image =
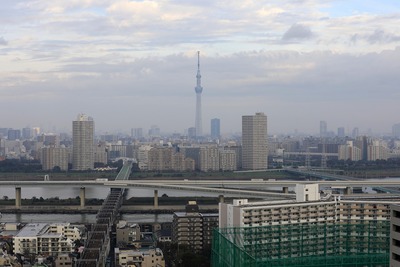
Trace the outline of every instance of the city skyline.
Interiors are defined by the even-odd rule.
[[[239,132],[241,116],[261,111],[268,115],[270,133],[289,133],[296,129],[300,132],[318,133],[318,121],[328,121],[329,130],[335,131],[339,127],[344,127],[347,132],[357,127],[363,132],[371,128],[373,132],[390,133],[393,125],[399,122],[396,111],[399,79],[397,72],[400,66],[400,35],[396,32],[400,19],[400,7],[395,1],[345,1],[230,1],[229,5],[221,1],[162,1],[145,1],[139,2],[122,0],[52,1],[32,1],[5,1],[0,12],[3,28],[0,32],[0,52],[2,59],[0,78],[0,104],[8,114],[0,119],[0,127],[21,128],[27,126],[54,127],[68,132],[71,119],[77,113],[91,114],[96,120],[96,129],[104,132],[114,130],[129,132],[131,128],[148,128],[155,123],[165,132],[180,132],[193,126],[194,109],[193,76],[196,51],[202,51],[203,86],[208,89],[202,95],[203,123],[217,116],[223,122],[221,133]],[[204,124],[204,133],[210,133],[209,124]]]

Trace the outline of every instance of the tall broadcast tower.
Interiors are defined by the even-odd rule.
[[[199,51],[197,52],[198,56],[198,68],[196,77],[197,79],[197,84],[195,88],[196,96],[196,115],[195,119],[196,137],[197,135],[199,137],[203,135],[202,130],[202,125],[201,106],[201,94],[203,90],[202,86],[201,88],[201,83],[200,64],[200,53]]]

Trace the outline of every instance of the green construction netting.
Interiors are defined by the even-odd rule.
[[[256,267],[281,266],[299,267],[340,266],[389,266],[389,259],[390,225],[389,221],[367,221],[357,224],[345,224],[336,222],[332,224],[294,224],[257,227],[225,228],[215,229],[213,234],[212,255],[212,267],[245,267],[252,266]]]

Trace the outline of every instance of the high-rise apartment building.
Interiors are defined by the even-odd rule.
[[[131,137],[138,139],[143,138],[143,128],[132,128],[131,131]]]
[[[72,166],[74,170],[86,170],[94,168],[94,122],[92,118],[84,114],[79,114],[76,121],[73,121],[73,145]]]
[[[355,146],[353,141],[347,141],[346,144],[342,145],[339,145],[338,150],[338,159],[341,160],[346,160],[357,161],[362,160],[362,152],[360,148],[356,146]]]
[[[393,267],[400,267],[400,205],[392,204],[391,207],[391,213],[390,222],[391,226],[390,237],[391,241],[390,244],[390,266]]]
[[[220,137],[220,119],[216,118],[215,118],[211,120],[211,138],[214,139],[219,139]]]
[[[268,156],[267,139],[267,116],[263,113],[257,113],[253,115],[242,116],[242,168],[250,170],[260,170],[267,169],[268,165],[267,156]]]
[[[218,171],[220,170],[219,159],[219,148],[215,146],[201,146],[200,149],[200,162],[199,166],[201,171],[205,172],[212,171]]]
[[[8,140],[17,140],[21,138],[21,131],[18,129],[9,129],[8,132]]]
[[[343,195],[339,197],[333,195],[329,192],[320,193],[318,185],[308,184],[301,187],[296,186],[296,200],[270,200],[259,202],[250,202],[245,199],[233,200],[233,204],[219,203],[219,228],[214,232],[213,241],[213,261],[212,266],[325,266],[330,265],[337,266],[400,266],[400,212],[398,207],[391,213],[390,208],[399,203],[399,198],[395,196],[389,197]],[[389,265],[389,246],[391,255],[391,261]],[[222,233],[220,237],[216,232]],[[388,223],[391,217],[391,225]]]
[[[186,246],[195,251],[208,250],[211,246],[213,229],[218,227],[218,219],[219,217],[217,213],[200,213],[199,207],[195,201],[188,201],[190,202],[186,205],[185,212],[175,212],[173,216],[172,231],[172,242],[182,246],[182,245]]]
[[[237,170],[237,163],[236,158],[237,156],[235,151],[231,150],[220,150],[219,153],[219,169],[223,171],[233,171]]]
[[[30,139],[32,136],[32,129],[28,127],[26,127],[22,129],[22,138],[25,140]]]
[[[383,160],[387,160],[389,157],[390,149],[388,148],[386,143],[380,140],[374,140],[370,142],[367,147],[367,160],[370,161]]]
[[[68,169],[68,149],[64,147],[58,147],[50,146],[48,147],[43,147],[41,150],[41,159],[42,169],[45,170],[53,170],[56,166],[57,168],[58,166],[61,171],[67,171]]]

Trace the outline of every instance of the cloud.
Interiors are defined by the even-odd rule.
[[[0,46],[3,45],[3,46],[8,44],[8,42],[3,38],[5,37],[0,36]]]
[[[372,34],[366,37],[369,43],[373,44],[378,43],[395,42],[400,41],[400,35],[389,34],[384,31],[385,30],[380,29],[376,29]]]
[[[356,44],[359,42],[366,42],[370,44],[382,44],[395,43],[400,41],[400,35],[389,33],[382,29],[375,29],[375,31],[371,33],[359,34],[361,33],[352,34],[350,37],[350,41],[352,44]]]
[[[271,129],[289,125],[302,129],[299,118],[319,121],[325,112],[327,121],[330,116],[350,121],[356,110],[361,110],[366,106],[374,106],[373,101],[378,101],[382,108],[380,123],[395,120],[395,112],[388,110],[400,96],[397,89],[400,77],[396,72],[400,67],[399,37],[396,26],[400,24],[399,17],[390,10],[375,14],[369,12],[342,14],[336,1],[296,0],[247,1],[233,0],[191,0],[139,1],[117,0],[15,0],[5,2],[0,10],[0,20],[6,32],[0,39],[0,53],[2,60],[0,67],[0,105],[6,109],[14,109],[17,102],[21,107],[9,121],[3,116],[0,121],[2,125],[45,118],[58,123],[57,115],[63,117],[69,127],[71,118],[84,110],[110,130],[114,127],[130,127],[114,118],[124,114],[131,114],[133,124],[154,123],[162,127],[181,130],[193,124],[195,99],[196,50],[201,52],[204,116],[205,122],[208,115],[232,122],[230,129],[240,129],[240,115],[263,111],[271,115],[271,120],[279,121]],[[58,112],[51,114],[41,109],[49,105]]]
[[[392,121],[396,121],[396,114],[390,111],[399,95],[398,86],[400,79],[396,72],[400,67],[400,48],[395,50],[357,55],[327,51],[301,53],[292,51],[257,51],[236,53],[228,56],[208,56],[203,52],[201,60],[202,85],[204,89],[202,99],[205,123],[211,117],[220,117],[228,129],[240,130],[240,115],[263,111],[269,115],[272,122],[271,131],[296,128],[307,131],[313,121],[317,122],[323,118],[331,122],[336,120],[338,125],[347,121],[349,125],[382,129]],[[192,126],[194,117],[196,73],[197,66],[196,53],[191,54],[176,54],[128,59],[124,61],[110,63],[100,58],[77,58],[72,61],[66,61],[57,69],[47,72],[34,72],[13,74],[1,73],[0,80],[2,97],[0,102],[3,107],[10,108],[17,100],[21,107],[15,114],[18,118],[37,120],[33,114],[42,114],[41,107],[56,109],[58,113],[47,115],[48,120],[59,124],[58,117],[67,122],[82,110],[96,118],[96,124],[104,130],[116,128],[131,127],[114,118],[124,114],[131,114],[135,125],[145,127],[149,124],[157,124],[164,130],[180,130]],[[380,107],[369,120],[364,123],[363,114],[354,110],[362,110],[379,102]],[[36,110],[31,115],[28,110]],[[29,118],[22,115],[29,113]],[[297,114],[291,117],[287,114]]]
[[[293,41],[297,41],[309,39],[313,37],[314,35],[310,28],[310,27],[307,26],[302,24],[293,24],[284,34],[282,37],[282,41],[287,42]]]

